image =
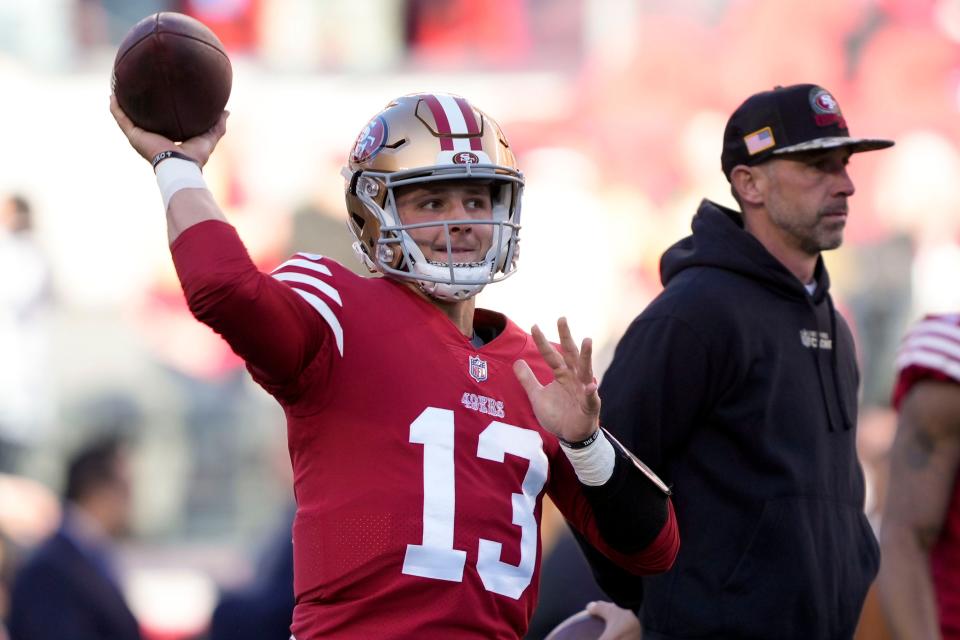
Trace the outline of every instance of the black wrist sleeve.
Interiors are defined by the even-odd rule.
[[[613,474],[605,484],[598,486],[583,485],[584,492],[593,511],[599,531],[605,542],[619,552],[627,554],[639,552],[653,542],[667,521],[669,490],[648,470],[641,469],[641,464],[620,443],[608,435],[616,455]]]

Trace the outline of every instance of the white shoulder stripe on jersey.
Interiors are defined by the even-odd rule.
[[[287,267],[299,267],[314,271],[325,275],[332,276],[331,272],[327,266],[306,260],[300,259],[290,259],[276,268],[272,273],[276,273]]]
[[[909,336],[897,353],[904,353],[914,350],[928,350],[941,352],[960,361],[960,342],[931,333],[926,333],[922,334]]]
[[[293,288],[294,291],[308,302],[321,316],[327,323],[334,335],[339,353],[343,357],[343,330],[341,325],[335,314],[325,302],[317,296],[309,292],[297,288]]]
[[[937,334],[951,339],[960,343],[960,326],[949,323],[941,319],[932,318],[920,322],[906,335],[906,340],[921,335]]]
[[[322,292],[342,307],[343,305],[338,291],[328,284],[318,278],[297,272],[282,272],[280,273],[275,273],[272,277],[280,281],[305,284],[313,287]]]
[[[897,371],[901,371],[910,366],[917,365],[922,366],[929,369],[938,371],[960,382],[960,362],[943,354],[929,351],[911,350],[900,355],[896,360],[896,367]]]
[[[311,260],[317,261],[322,259],[325,257],[321,254],[317,254],[304,252],[299,252],[295,254]]]

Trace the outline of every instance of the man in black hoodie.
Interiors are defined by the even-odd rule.
[[[726,638],[829,639],[853,637],[866,592],[878,569],[878,545],[863,512],[864,482],[855,447],[858,377],[852,334],[828,295],[829,279],[820,253],[840,246],[854,186],[846,170],[850,154],[892,146],[892,141],[852,138],[833,95],[819,86],[806,84],[778,88],[751,96],[732,114],[725,131],[721,164],[741,213],[704,200],[692,222],[693,234],[669,248],[660,261],[664,290],[632,324],[618,346],[600,390],[603,400],[602,423],[671,484],[683,542],[673,570],[635,583],[592,558],[600,583],[620,606],[641,607],[645,640]]]

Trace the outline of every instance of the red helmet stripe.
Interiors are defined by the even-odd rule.
[[[475,151],[483,150],[482,145],[482,140],[479,135],[480,131],[475,113],[469,104],[464,98],[456,97],[455,100],[460,109],[467,126],[467,131],[470,135],[471,149]]]
[[[423,94],[422,98],[428,106],[434,118],[436,124],[437,130],[440,135],[441,150],[448,151],[452,151],[454,148],[453,140],[449,137],[451,133],[451,128],[446,114],[439,100],[433,94]]]

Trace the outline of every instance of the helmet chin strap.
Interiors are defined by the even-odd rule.
[[[481,291],[487,283],[483,282],[478,282],[489,269],[489,264],[485,262],[478,263],[474,266],[453,267],[455,282],[438,282],[440,277],[449,273],[450,268],[449,264],[433,263],[423,260],[415,263],[410,271],[411,277],[415,280],[422,291],[429,296],[443,301],[457,301],[469,299]],[[431,280],[418,278],[417,275],[430,276]]]
[[[416,280],[418,287],[428,296],[435,299],[447,302],[455,302],[467,300],[473,297],[481,291],[485,286],[481,284],[475,285],[456,285],[420,280]]]

